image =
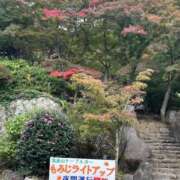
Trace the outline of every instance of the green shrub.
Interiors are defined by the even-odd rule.
[[[16,143],[17,142],[13,141],[12,140],[7,134],[3,134],[0,138],[0,162],[4,164],[6,164],[6,166],[10,166],[14,165],[15,161],[16,147]]]
[[[0,83],[4,83],[8,81],[10,78],[11,80],[11,74],[9,69],[4,65],[1,65],[0,63]]]
[[[32,118],[33,114],[31,113],[25,113],[9,119],[8,120],[5,125],[7,134],[11,137],[12,140],[17,141],[20,137],[20,135],[25,125],[25,122]]]
[[[8,165],[14,163],[15,160],[16,148],[17,143],[20,138],[20,136],[24,127],[26,121],[27,121],[32,118],[34,114],[32,113],[26,113],[24,114],[18,115],[14,117],[10,118],[6,121],[5,126],[6,131],[0,137],[0,159],[3,159],[3,161],[7,162]],[[13,160],[13,163],[12,162]]]
[[[70,94],[72,90],[71,90],[68,82],[62,79],[61,79],[50,77],[46,71],[38,65],[36,66],[29,65],[28,63],[23,60],[16,60],[0,59],[0,66],[8,68],[10,73],[11,73],[12,77],[11,83],[9,83],[6,85],[0,86],[0,103],[4,105],[13,100],[19,95],[17,94],[21,94],[25,92],[29,93],[29,91],[35,91],[30,95],[36,94],[35,95],[36,97],[37,93],[33,93],[36,92],[43,92],[54,95],[61,98],[67,98],[69,93]]]
[[[13,78],[13,86],[16,86],[14,87],[23,89],[28,88],[32,88],[32,87],[37,90],[46,91],[44,92],[50,91],[50,85],[49,76],[44,69],[38,66],[32,66],[23,60],[1,60],[0,64],[3,65],[4,65],[9,68],[12,74]]]
[[[50,157],[55,156],[62,157],[66,157],[70,156],[71,150],[73,143],[73,130],[70,124],[66,118],[62,113],[54,113],[40,111],[27,123],[19,141],[18,140],[17,148],[16,159],[18,163],[19,170],[23,172],[23,174],[28,175],[43,175],[48,173],[48,169],[49,161]]]

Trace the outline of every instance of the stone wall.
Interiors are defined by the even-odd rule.
[[[180,140],[180,110],[178,111],[174,110],[170,110],[167,114],[166,122],[167,120],[167,122],[170,126],[172,130],[174,137],[178,140]]]

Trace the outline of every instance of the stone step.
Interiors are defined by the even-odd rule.
[[[172,131],[168,128],[157,128],[155,129],[147,128],[145,129],[139,129],[138,132],[142,133],[140,132],[144,133],[148,132],[153,133],[168,133]],[[163,130],[162,131],[162,129],[163,129]]]
[[[171,135],[146,135],[148,136],[144,135],[140,135],[139,137],[146,140],[157,140],[166,139],[164,140],[169,139],[174,139],[175,141],[175,137]]]
[[[154,130],[153,130],[149,128],[150,129],[148,129],[141,131],[141,130],[137,132],[145,134],[147,133],[152,134],[168,134],[172,132],[170,129],[165,130],[164,132],[159,130],[160,129]]]
[[[138,124],[141,126],[142,124],[144,130],[145,129],[149,129],[149,127],[153,127],[155,129],[166,128],[170,128],[166,125],[168,124],[162,124],[164,123],[158,124],[153,122],[151,123],[148,122],[148,124],[145,120],[144,122]]]
[[[180,180],[180,176],[179,172],[177,173],[175,173],[177,177],[176,176],[176,180]]]
[[[172,169],[173,170],[163,169],[165,170],[161,169],[157,169],[152,172],[155,174],[162,174],[160,175],[165,174],[165,176],[168,176],[166,174],[170,174],[173,175],[171,174],[176,175],[176,179],[180,180],[179,179],[180,175],[180,171],[176,171]]]
[[[174,146],[151,146],[151,149],[154,150],[166,151],[170,150],[171,151],[179,151],[180,153],[180,147]]]
[[[153,180],[177,180],[177,176],[173,174],[168,174],[158,173],[154,173],[153,176]]]
[[[141,138],[145,143],[152,144],[156,144],[154,145],[158,144],[162,145],[165,144],[163,145],[173,144],[177,144],[175,145],[180,146],[180,142],[178,142],[173,138],[169,139],[171,138],[168,139],[168,138],[163,139],[165,138],[157,139],[145,139]]]
[[[167,149],[160,150],[156,150],[158,149],[154,150],[152,148],[152,154],[170,154],[168,153],[173,154],[178,154],[179,156],[180,152],[180,151],[174,150],[165,150]]]
[[[157,127],[149,128],[151,127],[140,129],[139,127],[138,132],[150,132],[154,133],[152,132],[166,133],[172,131],[168,128],[170,127],[165,126],[167,127],[159,127],[155,128]]]
[[[154,126],[153,128],[147,127],[146,129],[146,127],[142,129],[139,129],[139,132],[158,132],[163,133],[170,132],[170,130],[168,126],[163,126],[159,127],[161,126],[157,127]]]
[[[165,128],[169,129],[169,127],[165,124],[157,124],[151,123],[153,124],[147,123],[146,125],[143,121],[142,125],[141,123],[139,124],[140,126],[143,125],[143,130],[149,129],[151,127],[152,128],[153,126],[154,130],[158,129],[159,130],[161,128]]]
[[[158,172],[153,172],[153,175],[164,175],[169,176],[176,177],[180,175],[179,173],[171,172],[164,172],[166,173]]]
[[[157,172],[166,173],[175,173],[173,174],[179,173],[180,175],[180,168],[179,171],[176,171],[176,169],[170,168],[155,168],[157,169],[153,168],[153,172]]]
[[[173,135],[169,134],[143,134],[145,135],[140,134],[139,137],[152,139],[165,138],[173,137]]]
[[[156,136],[164,135],[164,136],[172,134],[172,132],[170,130],[166,132],[162,132],[156,131],[146,130],[148,131],[138,131],[138,134],[141,135],[154,135],[152,136],[158,135]]]
[[[180,142],[177,142],[174,138],[172,139],[168,138],[170,139],[167,138],[163,139],[165,138],[161,139],[163,138],[159,139],[145,139],[141,138],[143,141],[149,144],[152,144],[150,143],[154,144],[158,143],[163,144],[164,143],[165,144],[169,143],[172,144],[176,144],[180,146]]]
[[[142,135],[148,137],[146,136],[150,135],[154,137],[157,136],[157,137],[160,136],[166,136],[170,135],[171,137],[172,133],[170,132],[161,133],[159,132],[146,132],[142,133],[139,133],[139,135]]]
[[[180,158],[179,160],[175,159],[157,159],[153,158],[152,161],[153,163],[164,164],[164,163],[171,164],[176,164],[176,163],[180,165]]]
[[[172,138],[175,139],[172,135],[169,134],[165,135],[159,135],[161,134],[157,135],[151,135],[147,134],[149,135],[139,135],[140,138],[148,140],[153,140],[166,139]]]
[[[173,137],[172,133],[167,124],[164,124],[160,122],[155,122],[151,121],[149,122],[145,121],[141,121],[140,126],[139,135],[141,139],[143,139],[146,144],[151,148],[152,152],[151,157],[147,160],[152,164],[153,168],[153,180],[180,180],[180,142],[177,142],[175,138]]]
[[[163,144],[161,143],[167,144],[168,143],[172,144],[176,144],[180,146],[180,143],[178,142],[174,139],[158,139],[160,140],[156,139],[157,140],[151,139],[143,139],[144,141],[145,142],[149,144],[157,144],[155,143],[159,144]]]
[[[156,146],[157,145],[166,145],[164,146],[173,145],[180,146],[180,143],[175,141],[165,140],[157,141],[159,140],[153,141],[148,141],[144,140],[145,143]]]
[[[148,158],[147,161],[150,162],[155,163],[155,162],[160,164],[161,163],[166,163],[170,164],[174,163],[175,165],[175,163],[180,165],[180,159],[178,159],[178,160],[174,157],[170,159],[171,158],[164,158],[154,157],[154,154],[152,158]]]
[[[160,153],[162,154],[152,154],[152,158],[151,156],[152,160],[153,158],[158,159],[164,159],[168,158],[175,159],[180,159],[180,154],[174,154],[176,155],[172,154],[164,154]]]
[[[159,133],[148,133],[146,134],[139,134],[140,137],[151,138],[159,138],[163,137],[168,138],[168,137],[172,137],[174,136],[170,133],[161,134]]]
[[[162,164],[155,162],[151,162],[153,166],[153,168],[169,168],[179,170],[180,168],[180,164],[178,163],[173,163],[169,164],[165,163],[160,163]]]
[[[145,132],[147,133],[139,133],[139,137],[140,136],[148,137],[148,135],[154,137],[156,137],[165,136],[165,137],[170,135],[171,136],[172,135],[171,132],[167,133],[162,133],[154,132],[156,133],[149,132]]]
[[[157,144],[153,143],[155,144],[149,144],[147,143],[148,146],[152,149],[158,149],[156,148],[164,149],[168,149],[172,148],[173,150],[176,149],[179,151],[180,147],[180,145],[178,144],[167,143],[159,144],[155,143]]]
[[[162,133],[166,133],[170,132],[170,129],[167,127],[161,127],[159,132]]]
[[[163,179],[162,178],[161,176],[154,176],[153,179],[154,180],[174,180],[168,177],[163,177]],[[177,179],[176,178],[176,180],[177,180]]]

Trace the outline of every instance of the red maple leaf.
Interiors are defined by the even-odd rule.
[[[127,36],[129,33],[141,35],[147,35],[147,32],[145,31],[143,26],[137,25],[129,25],[129,26],[124,28],[121,33],[122,35]]]
[[[76,16],[82,17],[86,17],[87,14],[82,10],[76,14],[78,15]]]
[[[91,0],[89,3],[89,7],[95,7],[102,3],[104,1],[102,0]]]
[[[62,77],[63,74],[61,74],[63,73],[57,70],[53,71],[49,74],[51,77],[56,77],[57,78]]]
[[[76,68],[72,68],[64,72],[63,73],[63,77],[64,79],[68,79],[74,74],[78,73],[80,71]]]
[[[47,17],[59,17],[60,15],[60,11],[56,9],[48,10],[50,9],[45,8],[44,10],[43,8],[43,12],[46,18]]]
[[[49,74],[51,77],[61,78],[65,79],[65,80],[70,78],[73,74],[75,74],[79,72],[79,69],[77,68],[72,68],[68,70],[63,72],[57,70],[53,71]]]

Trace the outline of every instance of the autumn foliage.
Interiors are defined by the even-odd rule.
[[[126,36],[131,33],[132,34],[142,35],[146,35],[149,34],[145,31],[144,27],[143,27],[139,25],[130,25],[127,27],[125,27],[121,33],[123,36]]]
[[[65,80],[70,78],[73,74],[75,74],[79,72],[79,69],[77,68],[70,68],[72,69],[68,69],[67,71],[60,71],[56,70],[51,72],[50,75],[52,77],[61,78],[65,79]]]
[[[50,72],[49,76],[50,75],[52,77],[58,78],[62,78],[66,80],[72,77],[74,74],[81,73],[92,76],[93,77],[97,79],[100,79],[102,75],[102,73],[101,72],[91,68],[80,66],[76,66],[78,67],[72,67],[69,69],[65,71],[53,70],[55,71]]]

